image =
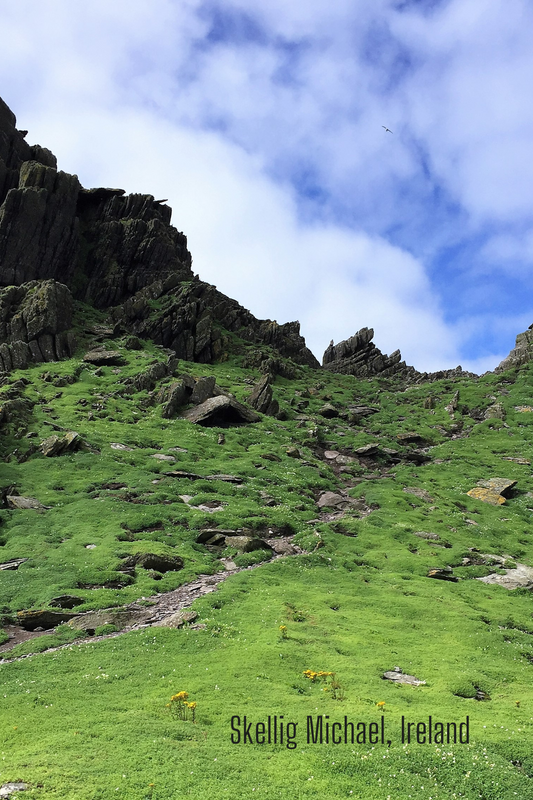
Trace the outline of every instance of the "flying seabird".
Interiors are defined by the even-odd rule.
[[[385,130],[387,132],[393,133],[392,131],[385,126],[382,125],[382,126]]]

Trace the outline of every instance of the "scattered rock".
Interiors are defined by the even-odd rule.
[[[433,498],[431,496],[426,490],[416,487],[404,487],[403,492],[413,495],[427,502],[433,502]]]
[[[278,455],[270,453],[266,453],[261,455],[261,458],[273,462],[281,462],[282,460]]]
[[[98,627],[111,624],[120,630],[134,624],[140,624],[144,619],[148,619],[150,615],[150,611],[141,612],[134,610],[103,609],[103,610],[94,611],[81,614],[68,621],[69,626],[78,630],[83,630],[90,634],[94,632]]]
[[[385,672],[382,677],[386,680],[396,683],[410,685],[414,686],[425,685],[427,681],[422,681],[411,675],[404,674],[399,667],[395,667],[394,670]]]
[[[522,588],[533,589],[533,568],[522,564],[517,564],[516,568],[506,570],[506,575],[493,574],[477,579],[487,584],[494,584],[499,585],[509,590],[513,590],[517,588]]]
[[[298,459],[302,457],[302,455],[300,451],[297,447],[289,447],[286,451],[286,455],[293,458],[297,458]]]
[[[130,565],[139,566],[147,570],[153,570],[162,573],[179,570],[183,568],[184,563],[182,558],[178,556],[160,555],[152,553],[137,553],[121,562],[121,567],[129,567]]]
[[[493,478],[486,480],[482,480],[478,482],[478,486],[468,491],[467,495],[487,503],[494,505],[501,505],[505,503],[517,481],[500,478]]]
[[[193,622],[197,619],[198,615],[196,611],[178,611],[152,624],[155,627],[164,627],[177,629],[182,627],[186,624]]]
[[[252,407],[261,413],[271,416],[275,416],[279,411],[279,402],[273,398],[273,390],[271,384],[271,379],[269,374],[265,374],[254,387],[248,401]]]
[[[206,377],[202,377],[198,378],[194,386],[190,400],[193,403],[197,405],[204,403],[209,398],[213,397],[216,381],[215,376],[210,376]]]
[[[78,615],[67,611],[58,612],[45,609],[40,610],[26,610],[17,612],[17,622],[22,628],[32,631],[39,627],[47,630],[53,628],[62,623],[67,622]]]
[[[523,465],[531,465],[531,461],[525,458],[519,457],[502,457],[503,460],[511,461],[512,462]]]
[[[220,395],[209,399],[192,409],[184,413],[183,417],[193,423],[205,426],[225,426],[231,424],[238,424],[259,422],[261,418],[257,413],[247,408],[234,399]]]
[[[440,538],[439,534],[427,532],[423,532],[419,531],[421,532],[413,532],[413,535],[426,540],[431,540],[438,541]]]
[[[401,444],[418,444],[420,445],[427,444],[427,441],[425,437],[415,432],[406,432],[402,433],[398,433],[396,437]]]
[[[452,567],[443,567],[429,570],[427,577],[437,579],[454,582],[458,582],[459,578],[453,575]]]
[[[77,432],[69,431],[62,436],[53,435],[42,441],[39,446],[39,450],[43,455],[48,457],[59,456],[69,452],[74,452],[80,449],[86,449],[87,445],[81,438]]]
[[[168,462],[175,462],[176,458],[173,456],[161,454],[157,453],[159,454],[153,454],[151,457],[158,460]]]
[[[6,497],[7,507],[11,509],[24,509],[22,510],[30,509],[39,510],[50,509],[52,506],[45,506],[36,499],[27,497],[9,495]]]
[[[261,549],[264,550],[272,550],[272,548],[266,541],[255,536],[226,536],[226,542],[227,546],[234,547],[242,553],[246,553]]]
[[[0,570],[9,570],[13,571],[18,570],[19,566],[29,560],[28,558],[21,558],[15,559],[0,564]]]
[[[128,451],[132,451],[135,449],[134,448],[126,446],[126,445],[120,443],[112,442],[114,443],[110,443],[111,450],[112,449],[117,450]]]
[[[4,784],[0,787],[0,798],[8,798],[15,792],[23,791],[27,789],[28,785],[22,782],[12,782]]]
[[[321,493],[317,501],[317,504],[320,509],[329,507],[330,508],[345,508],[349,503],[350,498],[345,495],[343,495],[330,491],[326,491]]]
[[[375,443],[372,443],[365,445],[354,450],[355,455],[364,457],[367,456],[376,455],[380,449],[379,444]]]
[[[494,403],[493,405],[489,406],[486,410],[484,414],[484,419],[489,419],[494,418],[498,419],[505,420],[506,414],[504,406],[500,403]]]
[[[337,451],[333,450],[334,451],[328,450],[324,452],[324,458],[330,460],[334,460],[341,454]]]
[[[102,348],[96,348],[86,353],[83,358],[83,362],[92,364],[96,366],[121,366],[127,363],[125,358],[120,353],[100,347]]]

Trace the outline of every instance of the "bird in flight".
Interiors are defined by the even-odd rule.
[[[385,130],[387,132],[393,133],[392,131],[385,126],[382,125],[382,126]]]

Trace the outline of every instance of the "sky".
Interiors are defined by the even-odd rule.
[[[29,130],[27,141],[48,147],[57,155],[59,168],[78,175],[84,187],[109,186],[166,198],[173,211],[173,224],[187,235],[195,272],[262,318],[300,321],[302,335],[319,360],[331,339],[339,343],[365,326],[375,329],[374,343],[386,354],[399,348],[408,364],[429,371],[458,366],[480,373],[495,367],[513,347],[516,335],[533,323],[533,4],[525,0],[307,0],[305,4],[280,0],[49,0],[0,0],[0,94],[17,116],[19,128]]]

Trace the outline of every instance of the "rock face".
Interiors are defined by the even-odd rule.
[[[0,287],[5,287],[0,294],[0,372],[24,367],[31,362],[52,361],[73,355],[75,344],[71,329],[73,300],[79,300],[101,309],[113,309],[112,316],[138,336],[150,338],[188,360],[210,363],[223,355],[227,346],[222,327],[249,342],[269,346],[300,364],[319,366],[300,335],[298,321],[280,325],[269,320],[258,320],[248,311],[193,275],[186,237],[170,224],[171,209],[150,195],[136,194],[126,195],[123,189],[105,188],[84,189],[75,176],[57,170],[55,155],[39,145],[30,146],[16,127],[16,117],[0,98]]]
[[[524,332],[519,334],[516,338],[515,347],[503,361],[498,365],[494,371],[498,373],[502,372],[508,369],[519,367],[533,360],[533,324]]]

